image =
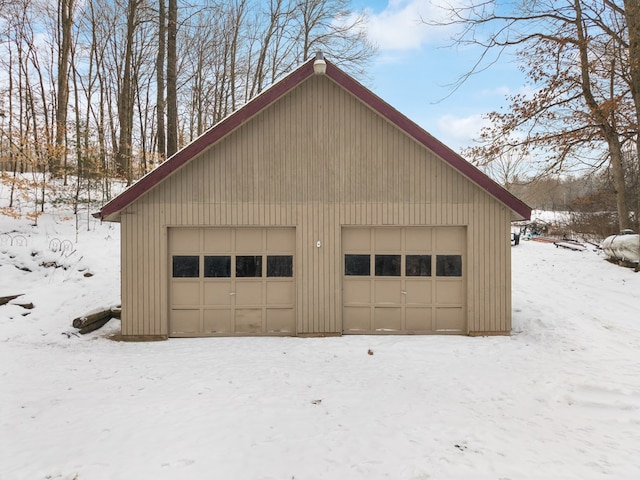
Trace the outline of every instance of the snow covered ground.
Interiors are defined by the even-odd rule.
[[[99,331],[79,337],[71,326],[72,319],[95,308],[119,303],[119,226],[85,219],[76,227],[75,219],[58,214],[41,217],[37,225],[0,215],[0,295],[25,294],[0,308],[0,479],[128,480],[161,479],[267,479],[290,480],[343,479],[639,479],[640,467],[640,273],[612,265],[592,250],[576,252],[525,240],[512,249],[514,326],[512,337],[478,338],[443,336],[348,336],[340,338],[240,338],[176,339],[154,343],[124,343],[108,339],[120,326],[114,319]],[[33,310],[18,306],[33,302]]]

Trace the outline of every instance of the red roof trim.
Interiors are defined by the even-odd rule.
[[[93,216],[103,219],[116,214],[210,146],[236,129],[258,113],[283,96],[313,74],[313,59],[312,59],[217,124],[155,169],[143,177],[129,188],[106,204]],[[351,77],[327,61],[326,75],[406,133],[431,150],[464,175],[525,219],[530,219],[531,208],[416,124]]]

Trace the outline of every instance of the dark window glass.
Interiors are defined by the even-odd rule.
[[[293,257],[289,255],[268,255],[267,258],[267,277],[293,277]]]
[[[431,276],[431,255],[406,255],[406,276]]]
[[[204,277],[211,278],[226,278],[231,277],[231,256],[204,256]]]
[[[236,256],[236,277],[262,277],[262,256]]]
[[[345,257],[345,275],[354,276],[370,276],[370,255],[346,254]]]
[[[401,276],[401,255],[375,255],[375,276]]]
[[[449,276],[458,277],[462,276],[462,257],[459,255],[437,255],[436,262],[436,276]]]
[[[199,256],[173,256],[173,278],[188,278],[199,277]]]

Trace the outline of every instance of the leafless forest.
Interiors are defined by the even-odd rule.
[[[130,184],[320,50],[340,67],[366,82],[365,68],[375,59],[376,47],[367,40],[365,12],[352,11],[350,0],[217,0],[193,2],[186,0],[0,0],[0,174],[11,187],[10,206],[21,189],[29,191],[34,216],[45,209],[52,178],[71,187],[75,203],[88,202],[91,191],[102,202],[112,195],[111,185],[115,180]],[[640,117],[640,6],[638,0],[544,0],[533,2],[502,2],[491,0],[441,3],[450,20],[436,22],[423,17],[424,28],[448,27],[454,34],[449,46],[475,48],[479,59],[459,81],[468,81],[476,72],[489,68],[504,55],[511,54],[529,81],[522,91],[509,97],[509,108],[485,114],[491,123],[464,156],[534,207],[610,213],[610,229],[638,228],[640,201],[638,121]]]
[[[206,2],[130,0],[0,0],[0,169],[5,179],[15,178],[15,188],[40,189],[35,211],[44,209],[48,179],[55,178],[76,182],[76,201],[93,184],[100,183],[104,199],[110,196],[110,182],[117,178],[130,183],[141,176],[318,51],[331,51],[331,60],[350,73],[361,74],[376,50],[365,38],[363,15],[349,10],[349,0],[215,0]],[[19,172],[34,172],[33,181],[25,182]]]

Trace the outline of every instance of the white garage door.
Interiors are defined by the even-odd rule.
[[[259,334],[295,334],[295,283],[294,275],[295,229],[291,228],[169,228],[170,271],[169,314],[170,336],[193,336]]]
[[[466,333],[465,296],[465,274],[466,228],[460,227],[344,227],[342,234],[343,256],[343,333]]]

